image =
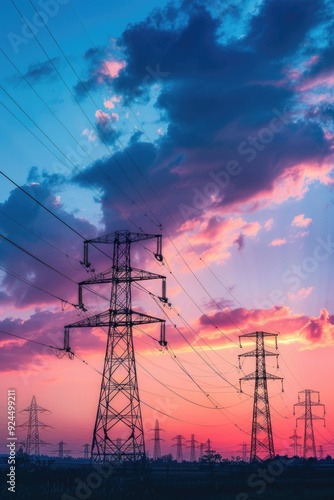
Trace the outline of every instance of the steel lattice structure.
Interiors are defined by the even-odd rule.
[[[241,368],[240,361],[241,357],[256,357],[256,368],[255,372],[240,378],[240,390],[242,393],[241,381],[255,380],[251,440],[250,461],[259,461],[267,459],[272,459],[275,457],[273,437],[267,386],[267,380],[282,380],[282,392],[283,390],[283,378],[271,374],[266,371],[266,356],[275,356],[278,360],[278,354],[265,350],[265,337],[271,337],[275,339],[275,346],[277,350],[277,334],[258,331],[257,332],[249,333],[239,336],[240,346],[242,348],[241,339],[255,339],[256,345],[255,349],[246,353],[239,355],[239,368]]]
[[[69,332],[71,328],[93,327],[105,327],[107,331],[107,344],[97,412],[91,450],[91,461],[101,463],[112,460],[136,462],[145,458],[145,444],[138,384],[132,331],[134,326],[155,323],[160,323],[161,327],[159,344],[166,347],[165,332],[165,320],[136,312],[132,308],[132,283],[145,280],[162,279],[162,292],[161,301],[167,304],[166,293],[166,277],[132,267],[130,250],[133,243],[156,238],[157,246],[155,257],[159,262],[163,259],[161,251],[162,239],[161,235],[134,233],[125,230],[116,232],[84,242],[84,266],[90,269],[89,254],[89,245],[107,244],[113,246],[112,267],[105,272],[95,275],[90,279],[79,283],[79,307],[84,310],[83,295],[83,288],[93,285],[111,283],[110,307],[105,311],[72,324],[65,326],[64,347],[70,357],[74,357],[69,344]]]
[[[164,431],[159,426],[159,422],[156,418],[155,427],[155,428],[150,430],[155,432],[154,433],[154,438],[150,440],[154,442],[153,460],[157,460],[161,458],[161,450],[160,441],[164,441],[160,436],[160,431]]]
[[[39,428],[51,428],[51,426],[41,422],[38,417],[39,413],[51,413],[50,411],[37,405],[35,396],[33,396],[30,406],[21,411],[21,413],[29,413],[28,421],[18,426],[27,429],[27,437],[25,442],[23,443],[25,447],[25,452],[29,455],[40,456],[40,446],[43,445],[50,444],[40,439],[39,434]]]
[[[304,432],[303,453],[303,457],[307,458],[308,453],[311,452],[311,457],[317,458],[316,448],[314,435],[313,424],[313,420],[323,420],[325,425],[325,405],[320,403],[320,395],[319,391],[315,391],[308,389],[298,392],[298,403],[294,404],[293,414],[295,415],[295,407],[304,407],[304,414],[296,419],[296,424],[298,427],[298,420],[304,420]],[[313,415],[312,407],[319,407],[319,406],[323,407],[323,417],[320,417],[314,414]],[[312,401],[312,394],[318,394],[318,402]],[[302,402],[299,398],[302,393],[304,395],[304,399]]]

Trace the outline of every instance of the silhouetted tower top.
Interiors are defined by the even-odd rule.
[[[185,442],[191,444],[186,448],[190,448],[190,462],[195,462],[196,460],[196,445],[198,442],[199,441],[195,440],[195,435],[193,434],[191,434],[191,439]]]
[[[256,346],[254,350],[238,356],[239,360],[239,366],[241,369],[240,360],[241,357],[256,357],[256,368],[255,372],[240,378],[240,390],[242,393],[241,381],[255,380],[254,391],[254,396],[252,426],[250,461],[257,461],[275,457],[273,437],[270,412],[267,384],[267,380],[282,380],[282,392],[283,390],[283,378],[271,374],[266,371],[266,356],[275,356],[277,361],[277,369],[278,367],[278,354],[265,349],[265,338],[270,337],[274,338],[276,350],[277,348],[277,334],[269,333],[261,331],[257,331],[239,336],[241,348],[241,339],[255,339]]]
[[[301,407],[304,409],[304,413],[296,419],[296,424],[298,427],[298,420],[304,420],[304,432],[303,455],[304,458],[307,458],[308,454],[310,453],[312,457],[317,458],[316,448],[314,435],[313,422],[315,420],[323,420],[325,425],[325,405],[320,403],[320,395],[319,391],[309,390],[311,389],[307,389],[298,392],[298,403],[294,404],[293,413],[295,415],[295,407]],[[314,414],[312,410],[315,407],[323,407],[323,417],[320,417]],[[317,401],[312,401],[312,394],[317,395]],[[300,394],[304,396],[304,400],[301,400]]]
[[[40,439],[39,432],[39,428],[51,428],[51,426],[41,422],[38,417],[40,413],[51,413],[50,411],[37,405],[36,397],[33,395],[31,403],[28,407],[21,411],[21,413],[28,413],[28,420],[24,423],[17,427],[27,428],[27,437],[24,443],[25,447],[25,452],[30,455],[40,456],[40,446],[43,445],[50,444]]]
[[[165,440],[160,437],[160,432],[165,430],[159,428],[159,422],[157,418],[156,420],[154,429],[149,429],[154,432],[154,438],[151,439],[151,441],[154,441],[154,445],[153,460],[157,460],[161,458],[161,450],[160,441],[164,441]]]
[[[173,440],[177,440],[176,444],[172,445],[177,447],[177,453],[176,458],[177,462],[181,463],[183,460],[183,454],[182,450],[183,446],[183,441],[185,438],[181,435],[177,435],[177,436],[173,438]]]

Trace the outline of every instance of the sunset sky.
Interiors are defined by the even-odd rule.
[[[0,346],[1,360],[0,453],[5,453],[7,388],[16,388],[18,412],[29,405],[34,394],[39,405],[53,413],[41,415],[42,422],[53,427],[40,432],[49,454],[62,439],[77,457],[85,442],[91,445],[107,336],[103,330],[71,330],[71,346],[77,357],[58,359],[50,349],[9,335],[13,334],[48,345],[62,347],[64,326],[82,319],[85,314],[77,309],[77,284],[90,276],[82,265],[83,241],[121,229],[163,235],[163,263],[154,260],[154,241],[133,245],[133,265],[167,277],[167,294],[172,307],[165,307],[153,297],[161,294],[159,281],[133,287],[133,308],[166,319],[168,350],[160,350],[158,326],[134,331],[138,376],[147,449],[152,456],[154,423],[157,418],[163,431],[162,453],[173,452],[177,433],[204,443],[210,437],[214,448],[225,457],[241,454],[242,442],[250,443],[253,382],[243,382],[243,393],[239,393],[239,378],[255,371],[255,358],[243,359],[239,370],[238,355],[255,348],[251,341],[239,343],[239,335],[259,330],[278,334],[279,369],[273,356],[267,359],[267,371],[284,379],[284,393],[278,380],[268,382],[276,453],[290,454],[296,415],[292,411],[300,390],[317,390],[326,407],[326,429],[321,421],[315,423],[316,444],[328,454],[334,455],[334,406],[332,382],[334,351],[334,300],[332,295],[334,270],[333,197],[334,93],[333,3],[328,0],[260,0],[208,0],[95,2],[75,0],[3,0],[1,21],[0,145],[2,154],[0,184]],[[85,291],[86,316],[106,310],[109,287],[94,288],[100,296]],[[112,265],[105,255],[91,253],[95,272],[102,272]],[[274,351],[273,341],[268,341],[268,350]],[[27,418],[18,413],[19,425]],[[103,248],[111,257],[112,246]],[[323,416],[321,406],[314,413]],[[24,429],[17,433],[24,440]],[[299,421],[298,434],[304,429]]]

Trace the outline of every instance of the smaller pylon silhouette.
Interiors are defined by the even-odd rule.
[[[293,435],[288,438],[293,440],[293,442],[289,446],[293,448],[293,456],[299,456],[301,448],[302,447],[300,443],[298,443],[299,439],[302,437],[297,435],[297,431],[295,428],[294,431]]]
[[[239,379],[240,383],[240,392],[242,392],[241,381],[255,380],[254,392],[251,443],[250,456],[250,461],[260,461],[269,458],[273,460],[275,456],[273,436],[271,421],[267,382],[269,380],[281,380],[282,384],[282,393],[283,391],[283,379],[275,375],[268,373],[266,369],[266,357],[271,356],[276,357],[278,369],[278,353],[274,353],[265,349],[265,338],[274,338],[276,351],[277,349],[277,334],[260,331],[257,331],[239,336],[240,346],[242,348],[241,339],[255,339],[255,349],[238,356],[239,362],[239,368],[241,369],[240,359],[243,357],[255,357],[256,368],[254,372]]]
[[[39,434],[39,428],[53,428],[49,425],[45,424],[40,421],[38,417],[39,413],[51,413],[50,411],[37,405],[35,396],[33,396],[30,406],[29,406],[20,412],[29,414],[27,421],[19,426],[17,427],[27,428],[27,437],[24,443],[25,448],[25,452],[30,455],[40,456],[40,446],[43,445],[50,444],[40,439]]]
[[[158,419],[156,419],[155,424],[155,428],[150,430],[155,432],[154,433],[154,438],[150,441],[154,441],[154,445],[153,460],[157,460],[161,458],[161,450],[160,441],[164,441],[165,440],[160,437],[160,431],[163,431],[163,429],[159,428],[159,423]]]
[[[89,444],[85,444],[83,445],[84,449],[82,453],[84,453],[84,459],[89,459]]]
[[[319,459],[322,460],[324,455],[323,446],[324,445],[319,445]]]
[[[199,459],[201,459],[203,457],[204,453],[204,449],[205,443],[200,443],[199,448]]]
[[[242,449],[241,447],[241,455],[242,461],[246,462],[247,460],[248,451],[247,448],[247,443],[245,442],[244,441],[241,445]]]
[[[190,448],[190,462],[195,462],[196,460],[196,443],[198,443],[198,442],[195,438],[194,434],[191,434],[191,439],[185,442],[191,444],[186,448]]]
[[[183,451],[182,453],[183,445],[183,441],[185,438],[181,435],[177,435],[177,436],[173,438],[173,440],[177,440],[176,444],[172,445],[177,447],[177,453],[176,458],[177,462],[181,463],[183,460]]]
[[[208,439],[205,444],[206,446],[205,452],[208,453],[210,453],[212,450],[211,446],[212,442],[210,439]]]
[[[320,403],[320,395],[319,391],[315,391],[308,389],[303,390],[298,392],[298,403],[294,404],[293,414],[295,415],[295,407],[299,406],[304,408],[304,412],[301,416],[296,418],[296,425],[298,425],[298,420],[304,420],[304,432],[303,455],[304,458],[307,458],[308,453],[310,452],[312,457],[317,458],[316,448],[314,435],[313,422],[315,420],[323,420],[325,425],[325,405]],[[323,407],[323,417],[319,417],[313,413],[312,408],[316,406],[319,407],[319,406]],[[317,394],[318,396],[317,401],[312,401],[312,394]],[[299,399],[301,394],[304,396],[304,400]]]

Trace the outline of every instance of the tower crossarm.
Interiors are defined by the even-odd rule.
[[[156,238],[157,242],[156,253],[155,251],[154,255],[156,259],[161,262],[163,261],[162,250],[162,235],[152,234],[136,233],[125,230],[121,230],[102,236],[92,239],[84,241],[84,258],[82,263],[87,269],[91,266],[88,255],[88,248],[89,244],[112,244],[116,242],[119,244],[129,244],[150,239]]]
[[[244,392],[242,390],[241,382],[243,381],[256,380],[281,380],[282,386],[282,393],[283,391],[283,378],[269,373],[265,372],[264,376],[260,376],[255,372],[253,372],[239,379],[240,387],[240,392]]]
[[[160,339],[159,342],[162,347],[167,345],[165,338],[165,320],[141,313],[131,311],[131,320],[129,323],[129,312],[120,310],[115,311],[107,310],[108,311],[89,317],[82,320],[65,326],[64,329],[64,349],[70,357],[73,357],[73,352],[71,351],[69,339],[69,330],[73,328],[79,328],[86,327],[90,328],[101,327],[110,327],[131,326],[155,323],[161,323]]]

